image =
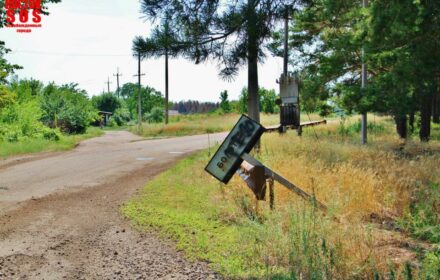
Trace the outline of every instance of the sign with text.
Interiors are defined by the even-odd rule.
[[[232,177],[234,173],[240,166],[243,161],[240,157],[245,153],[249,153],[257,142],[266,129],[263,126],[243,114],[242,116],[222,144],[216,153],[205,168],[206,171],[223,183],[227,184]]]

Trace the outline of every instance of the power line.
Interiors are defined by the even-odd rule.
[[[83,57],[129,57],[127,56],[132,57],[132,54],[100,54],[72,53],[68,53],[48,52],[37,51],[25,50],[14,50],[16,51],[12,51],[8,54],[20,53],[25,54],[48,55],[57,56],[64,56]]]

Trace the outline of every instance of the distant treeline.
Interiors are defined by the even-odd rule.
[[[202,102],[189,100],[187,101],[181,101],[177,103],[173,102],[171,107],[172,109],[177,111],[181,114],[188,114],[203,113],[207,113],[218,109],[220,105],[220,103],[208,102]]]

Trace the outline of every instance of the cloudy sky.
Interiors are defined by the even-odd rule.
[[[142,16],[139,12],[139,0],[63,0],[60,4],[49,5],[50,16],[42,18],[42,28],[33,29],[32,33],[24,34],[8,28],[0,29],[0,37],[13,52],[7,55],[7,60],[25,67],[18,72],[19,78],[33,78],[48,82],[53,81],[59,84],[65,83],[76,82],[91,95],[99,94],[108,87],[105,83],[110,76],[111,90],[116,90],[116,80],[114,76],[118,66],[122,74],[121,83],[138,81],[133,75],[137,73],[137,61],[131,56],[131,49],[132,39],[138,35],[148,36],[151,26]],[[237,78],[231,82],[226,82],[219,79],[217,65],[213,62],[197,65],[182,59],[175,59],[170,61],[170,99],[174,101],[185,100],[218,101],[220,91],[227,89],[232,99],[236,99],[240,91],[247,83],[246,69],[242,70]],[[164,59],[152,59],[142,62],[142,72],[146,74],[142,81],[143,85],[148,85],[164,92]],[[278,58],[268,58],[263,66],[259,68],[260,86],[278,89],[275,81],[282,71],[282,60]]]

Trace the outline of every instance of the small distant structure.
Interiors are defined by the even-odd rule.
[[[98,113],[101,118],[100,126],[107,126],[109,121],[110,116],[114,113],[102,111],[99,111]]]
[[[169,116],[176,116],[180,115],[179,111],[177,110],[169,110],[168,113]]]

